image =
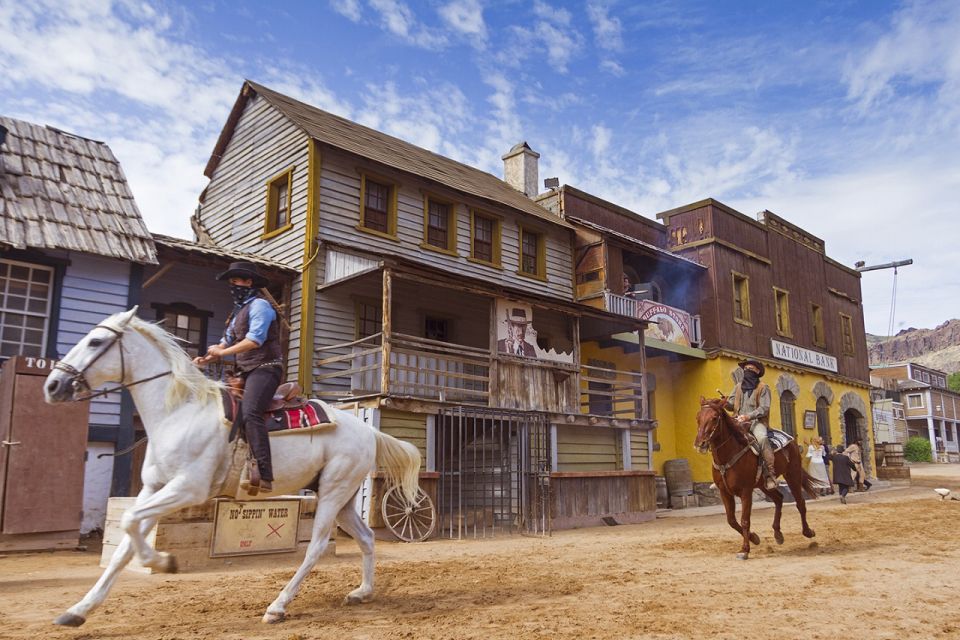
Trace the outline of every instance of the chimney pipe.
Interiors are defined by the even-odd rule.
[[[540,154],[532,150],[528,144],[524,141],[513,146],[502,158],[504,165],[504,180],[514,188],[523,193],[530,198],[535,198],[538,194],[538,161]]]

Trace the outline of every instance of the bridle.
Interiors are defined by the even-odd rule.
[[[705,438],[707,445],[707,450],[711,450],[713,459],[712,464],[713,468],[719,471],[722,481],[729,492],[726,481],[726,474],[750,449],[750,445],[744,445],[731,459],[724,463],[719,463],[717,459],[717,450],[727,443],[733,436],[729,435],[724,441],[716,445],[713,444],[713,439],[723,417],[722,414],[723,409],[717,409],[711,405],[707,404],[701,406],[709,406],[716,411],[715,420],[712,428],[709,433]]]
[[[100,396],[104,396],[112,392],[127,388],[172,374],[171,370],[129,383],[124,382],[126,377],[124,351],[122,343],[123,331],[104,324],[100,324],[93,328],[101,328],[109,331],[115,335],[111,342],[90,360],[83,369],[78,369],[67,363],[59,361],[54,364],[54,369],[65,372],[69,375],[68,381],[73,390],[72,401],[87,401]],[[115,344],[119,347],[121,368],[120,380],[115,382],[120,387],[103,390],[94,393],[84,374],[95,362],[109,351]]]

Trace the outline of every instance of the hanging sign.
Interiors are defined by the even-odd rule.
[[[785,343],[771,339],[772,356],[776,358],[804,365],[834,372],[838,372],[838,366],[836,357]]]

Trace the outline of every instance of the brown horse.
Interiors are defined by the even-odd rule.
[[[713,477],[725,509],[728,525],[743,535],[743,545],[736,558],[745,560],[749,557],[750,543],[759,544],[761,539],[750,530],[753,489],[760,488],[775,504],[773,527],[776,542],[781,545],[784,539],[780,529],[783,496],[780,490],[765,490],[762,475],[758,475],[759,457],[749,445],[747,438],[726,410],[726,398],[707,400],[701,396],[701,408],[697,416],[698,428],[695,446],[701,453],[712,452],[713,464]],[[795,441],[791,441],[775,454],[775,471],[778,476],[783,475],[796,501],[796,505],[801,517],[803,536],[813,539],[815,532],[807,524],[804,491],[813,499],[817,498],[818,482],[802,469],[800,451]],[[741,499],[741,523],[737,523],[735,512],[735,495]]]

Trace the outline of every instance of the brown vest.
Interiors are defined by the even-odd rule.
[[[263,344],[258,348],[236,355],[237,365],[241,371],[246,372],[268,362],[281,361],[282,356],[279,337],[278,321],[275,317],[268,330],[267,337]],[[243,306],[235,316],[232,327],[228,327],[227,333],[230,344],[235,344],[245,338],[249,328],[249,318],[252,301]]]

